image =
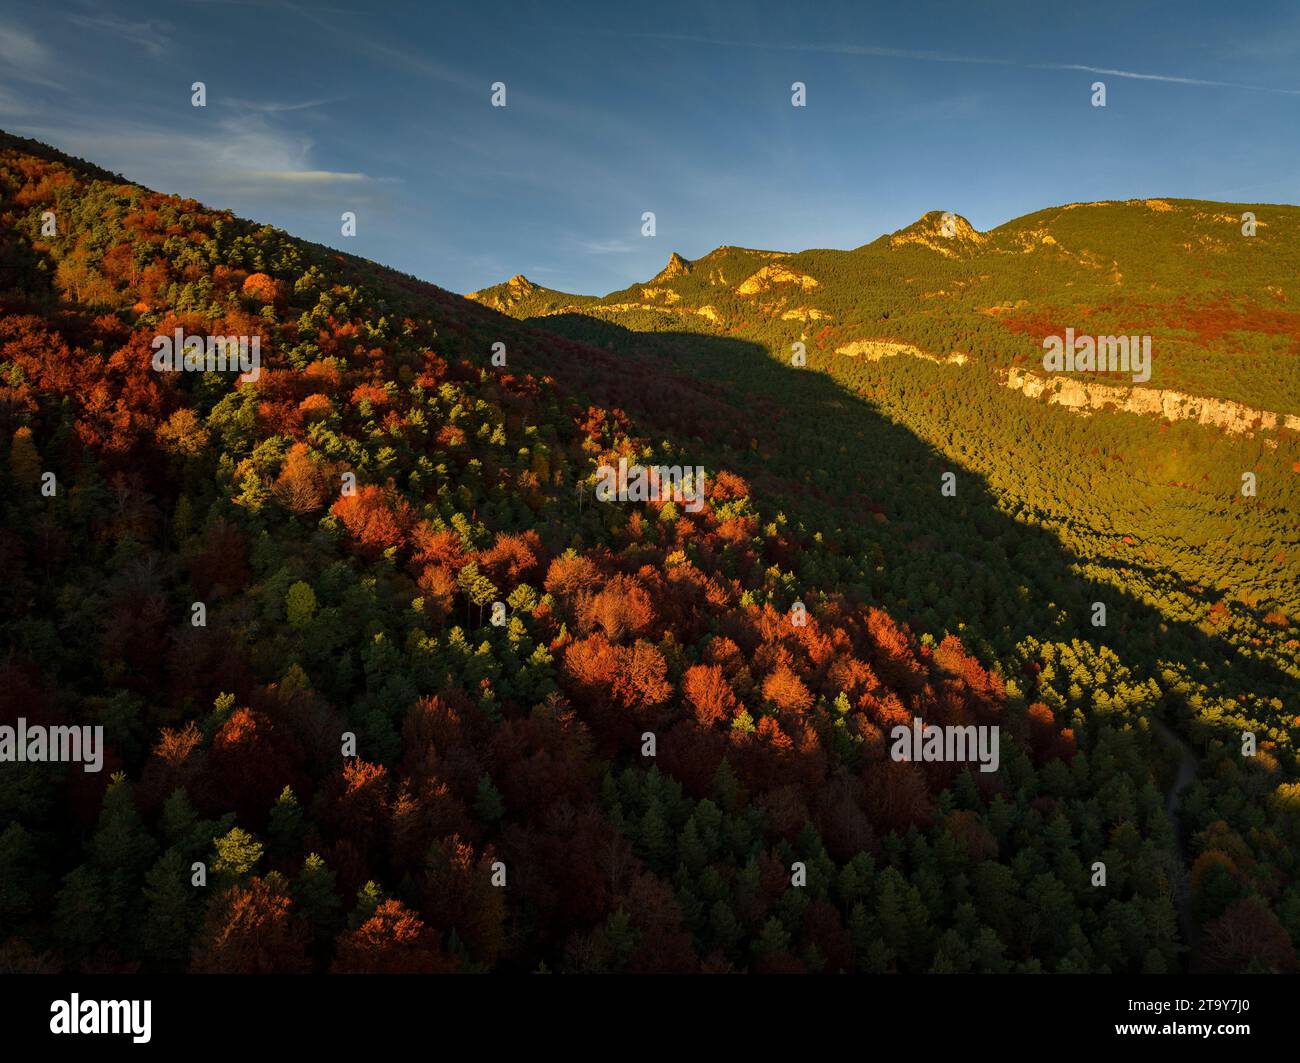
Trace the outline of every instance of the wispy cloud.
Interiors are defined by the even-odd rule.
[[[8,67],[18,70],[40,69],[46,67],[52,59],[52,53],[34,36],[23,29],[11,23],[0,24],[0,58]]]
[[[107,34],[121,38],[144,49],[153,56],[161,56],[173,50],[172,26],[164,22],[153,20],[133,22],[106,15],[92,15],[70,14],[65,16],[67,21],[83,29],[100,35]]]
[[[320,16],[325,9],[303,7],[289,3],[285,8],[327,33],[350,51],[361,51],[389,67],[398,67],[455,87],[467,92],[481,92],[486,90],[485,84],[425,55],[405,50],[371,37],[366,31],[368,22],[372,21],[369,13],[347,10],[330,12],[352,16],[358,16],[364,20],[361,25],[346,30]]]
[[[329,103],[334,99],[274,97],[260,101],[228,97],[214,100],[209,108],[151,107],[146,103],[132,110],[96,108],[97,93],[71,76],[57,46],[62,31],[49,27],[39,34],[0,18],[0,115],[10,130],[48,142],[79,157],[88,158],[157,190],[199,198],[220,207],[253,204],[298,207],[305,202],[335,202],[344,195],[352,208],[383,206],[391,197],[387,187],[400,179],[375,176],[346,166],[335,170],[322,165],[315,137],[304,131],[294,117]],[[97,9],[59,16],[73,27],[66,33],[117,37],[131,42],[152,56],[172,53],[171,26],[156,21],[125,21]],[[39,84],[63,90],[56,94],[28,91]]]
[[[1300,95],[1300,89],[1294,89],[1264,86],[1242,83],[1137,72],[1078,64],[1028,64],[1028,68],[1053,70],[1086,72],[1100,75],[1140,80],[1208,87],[1224,88],[1289,95]]]
[[[591,27],[581,27],[573,31],[633,38],[704,44],[713,46],[807,52],[909,60],[923,62],[985,65],[1029,69],[1085,72],[1114,77],[1195,86],[1224,88],[1287,95],[1300,95],[1299,89],[1141,72],[1079,64],[1045,63],[1024,63],[1015,60],[878,46],[867,46],[843,43],[825,44],[812,43],[745,41],[686,34],[614,31]]]
[[[265,171],[255,170],[241,171],[242,176],[253,180],[285,183],[318,185],[323,184],[349,184],[391,180],[395,179],[373,178],[366,174],[315,170]]]
[[[19,118],[33,114],[33,109],[30,103],[1,86],[0,87],[0,114],[8,118]]]
[[[297,102],[259,101],[231,97],[222,102],[242,110],[263,113],[277,113],[298,111],[318,108],[342,101],[345,97],[335,97],[309,100]]]
[[[578,248],[585,253],[595,255],[605,255],[628,254],[643,249],[640,245],[626,241],[595,241],[579,239],[574,242]]]
[[[0,22],[0,75],[30,83],[57,88],[63,87],[54,76],[56,70],[56,58],[53,52],[30,32],[14,22]]]
[[[226,116],[205,129],[176,130],[122,122],[90,128],[83,124],[62,128],[19,126],[22,132],[57,145],[73,154],[96,160],[156,189],[204,198],[223,206],[232,192],[277,197],[287,193],[297,198],[320,195],[327,197],[343,186],[353,190],[353,195],[369,187],[392,183],[392,179],[380,178],[358,172],[324,170],[313,163],[314,143],[310,137],[277,129],[259,114]]]
[[[965,63],[1013,66],[1017,64],[1009,60],[950,54],[925,50],[915,50],[878,46],[868,46],[843,43],[831,44],[749,41],[704,36],[700,35],[650,32],[626,32],[593,27],[575,27],[573,32],[642,39],[683,42],[728,47],[815,52],[950,63]]]

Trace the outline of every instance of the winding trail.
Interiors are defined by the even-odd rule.
[[[1199,762],[1192,749],[1186,741],[1159,719],[1153,719],[1155,730],[1164,742],[1180,754],[1180,762],[1176,776],[1166,795],[1166,813],[1172,824],[1179,847],[1179,855],[1174,886],[1174,899],[1183,938],[1188,947],[1194,950],[1198,937],[1198,930],[1191,912],[1189,876],[1185,856],[1185,840],[1182,816],[1183,794],[1196,778]]]

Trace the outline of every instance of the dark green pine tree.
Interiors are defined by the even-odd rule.
[[[719,900],[713,904],[709,914],[709,930],[715,945],[728,954],[733,954],[743,934],[743,929],[732,911],[723,901]]]
[[[299,851],[303,830],[303,811],[299,802],[290,787],[286,785],[272,806],[269,817],[268,834],[269,846],[273,856],[281,860],[290,858]]]
[[[123,772],[113,776],[107,789],[97,827],[90,843],[90,861],[103,883],[103,910],[101,914],[107,936],[115,942],[123,939],[123,929],[140,918],[142,903],[141,890],[144,875],[158,849],[157,843],[147,831],[135,805],[132,787]]]
[[[14,822],[0,834],[0,925],[13,927],[30,914],[48,887],[48,877],[42,869],[42,863],[35,839],[21,824]]]
[[[189,955],[193,936],[202,908],[201,902],[208,894],[208,890],[192,885],[191,861],[179,850],[174,848],[166,851],[146,874],[143,892],[145,903],[144,917],[140,932],[140,941],[146,956],[164,970],[183,970]]]
[[[724,811],[734,811],[739,799],[740,787],[734,770],[728,760],[723,759],[716,772],[712,784],[712,795]]]
[[[608,916],[603,927],[603,934],[610,951],[613,970],[623,970],[637,949],[641,934],[633,926],[630,916],[621,908]]]
[[[672,840],[668,825],[665,821],[658,802],[652,800],[641,820],[638,832],[638,842],[647,855],[651,864],[657,868],[662,868],[667,862],[672,850]]]
[[[342,903],[336,892],[336,875],[316,852],[307,856],[299,873],[292,882],[291,892],[318,940],[332,937],[338,928]]]
[[[69,958],[79,959],[85,957],[105,938],[108,928],[104,920],[105,892],[101,877],[89,864],[83,864],[67,874],[56,897],[53,925],[55,939]]]
[[[355,930],[371,918],[386,898],[384,893],[377,883],[373,881],[368,881],[357,891],[357,901],[356,905],[348,917],[347,923],[350,930]]]
[[[503,798],[488,774],[484,773],[478,783],[474,806],[474,810],[478,817],[486,823],[494,825],[504,816],[506,810]]]

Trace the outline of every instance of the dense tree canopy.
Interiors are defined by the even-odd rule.
[[[31,143],[0,136],[0,427],[5,448],[0,528],[0,722],[98,724],[107,743],[102,773],[36,763],[0,765],[0,967],[7,969],[257,971],[1021,971],[1294,970],[1300,933],[1296,767],[1298,663],[1293,446],[1106,413],[1079,420],[946,364],[838,360],[829,336],[794,370],[777,327],[671,332],[622,328],[594,312],[517,320],[392,271],[127,182]],[[175,331],[261,337],[261,374],[153,371],[151,342]],[[999,728],[1000,768],[891,757],[891,730],[917,718],[938,726]],[[706,469],[700,501],[598,501],[597,470],[620,462]],[[1165,806],[1176,765],[1161,720],[1193,745],[1200,768],[1184,799],[1181,840]],[[906,246],[891,269],[950,270]],[[1252,500],[1233,494],[1242,468],[1272,487]],[[40,235],[44,210],[59,216],[58,236]],[[1257,736],[1257,755],[1240,756],[1240,731]],[[926,340],[920,314],[898,336]],[[1090,622],[1095,601],[1109,605],[1107,627]]]

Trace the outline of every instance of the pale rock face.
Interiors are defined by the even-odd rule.
[[[681,298],[680,294],[667,288],[652,288],[642,288],[642,298],[648,300],[663,299],[664,303],[669,305],[680,302]]]
[[[1029,398],[1037,399],[1042,394],[1046,387],[1045,382],[1040,378],[1026,373],[1022,374],[1018,369],[1010,372],[1018,376],[1014,383],[1009,377],[1008,386],[1017,387]]]
[[[582,308],[580,312],[589,314],[610,313],[624,313],[640,311],[646,311],[670,315],[674,315],[678,312],[667,307],[645,303],[618,303],[614,304],[595,304]]]
[[[952,236],[943,233],[944,212],[934,211],[928,213],[912,225],[890,236],[890,247],[896,247],[911,244],[918,244],[947,257],[958,257],[963,247],[977,247],[987,242],[987,237],[973,228],[966,219],[958,215],[953,216]]]
[[[795,284],[805,291],[818,287],[818,282],[809,275],[796,273],[782,266],[773,264],[762,268],[742,283],[737,289],[738,295],[751,295],[766,291],[776,285]]]
[[[835,354],[850,357],[863,357],[872,362],[878,361],[884,358],[902,355],[929,361],[939,364],[965,365],[969,360],[968,356],[961,352],[951,352],[945,359],[924,351],[910,344],[881,340],[856,340],[835,350]]]
[[[830,319],[833,315],[815,308],[802,307],[788,310],[781,314],[782,320],[798,320],[802,322],[818,321],[825,319]]]
[[[669,260],[664,269],[652,279],[651,284],[657,284],[691,272],[691,264],[674,251],[670,256]]]
[[[1086,408],[1090,406],[1088,387],[1072,379],[1068,379],[1061,381],[1055,392],[1055,403],[1072,408]]]
[[[923,358],[928,356],[918,348],[910,344],[876,340],[857,340],[834,350],[837,355],[852,357],[864,357],[869,361],[878,361],[883,358],[904,355]]]
[[[535,285],[520,273],[509,279],[506,283],[506,292],[499,295],[487,295],[481,291],[468,293],[466,297],[498,311],[504,311],[526,298],[537,290]]]
[[[1233,434],[1240,434],[1260,430],[1271,431],[1281,427],[1300,432],[1300,416],[1257,410],[1236,402],[1186,394],[1176,391],[1093,382],[1067,377],[1046,377],[1017,368],[1009,368],[1004,375],[1004,385],[1034,400],[1046,394],[1048,403],[1063,406],[1076,412],[1089,413],[1109,407],[1128,413],[1159,416],[1169,421],[1187,419]]]
[[[711,322],[716,324],[720,320],[716,309],[710,305],[706,305],[697,309],[695,313],[700,316],[704,317]]]

